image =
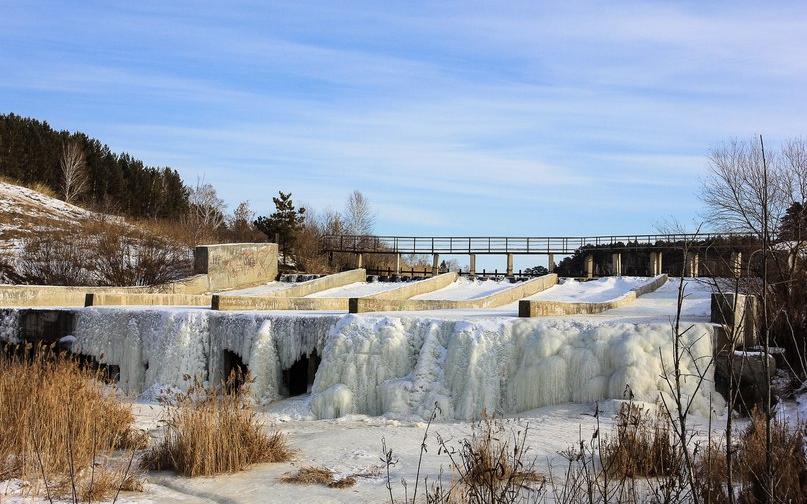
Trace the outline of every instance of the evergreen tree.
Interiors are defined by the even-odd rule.
[[[269,217],[261,216],[256,219],[254,223],[255,227],[266,235],[270,241],[277,239],[281,248],[283,255],[283,262],[285,266],[288,255],[293,254],[291,246],[294,242],[297,233],[304,222],[305,214],[305,208],[296,209],[291,198],[291,193],[285,193],[279,190],[279,196],[273,198],[276,209]]]
[[[803,240],[807,239],[807,207],[801,202],[794,202],[787,210],[785,214],[782,218],[779,224],[779,238],[786,240]]]
[[[63,146],[73,144],[81,147],[85,163],[87,179],[87,189],[77,201],[100,210],[136,217],[178,218],[188,210],[188,189],[174,169],[149,167],[126,153],[116,154],[98,140],[79,132],[56,131],[46,122],[11,114],[0,115],[0,175],[27,185],[41,183],[57,191],[63,184],[63,171],[60,165],[63,155]]]

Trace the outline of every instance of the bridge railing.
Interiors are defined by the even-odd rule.
[[[662,234],[562,237],[500,237],[392,236],[338,235],[328,235],[323,238],[323,249],[327,252],[427,254],[569,254],[580,248],[587,246],[642,246],[653,247],[660,243],[673,243],[685,241],[711,241],[717,239],[727,239],[747,236],[739,233],[702,233],[698,234]]]

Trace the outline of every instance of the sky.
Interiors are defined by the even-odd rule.
[[[215,185],[230,209],[247,199],[259,214],[272,211],[271,197],[283,189],[313,209],[341,209],[350,191],[361,190],[376,208],[378,234],[531,236],[653,233],[664,220],[697,223],[702,208],[697,196],[711,150],[727,140],[763,134],[769,144],[807,134],[807,2],[519,2],[305,2],[93,2],[0,2],[0,111],[38,118],[58,129],[80,130],[153,165],[174,167],[192,185],[199,177]]]

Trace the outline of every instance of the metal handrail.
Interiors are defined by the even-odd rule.
[[[752,235],[740,233],[692,233],[683,234],[606,235],[602,236],[554,236],[538,237],[516,236],[427,236],[359,235],[326,235],[323,239],[323,250],[327,252],[375,253],[454,254],[548,254],[555,253],[568,254],[587,246],[611,246],[626,247],[636,245],[648,247],[661,247],[665,243],[673,243],[685,241],[707,241],[736,238],[753,238]]]

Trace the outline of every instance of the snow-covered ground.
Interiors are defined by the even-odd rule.
[[[490,295],[507,288],[515,286],[508,280],[490,280],[486,281],[478,280],[473,280],[466,278],[458,278],[455,282],[441,289],[436,290],[432,292],[416,296],[411,299],[418,300],[464,300],[481,298]]]
[[[359,297],[371,295],[401,287],[406,284],[396,282],[358,282],[314,293],[306,297],[315,298],[344,298]]]

